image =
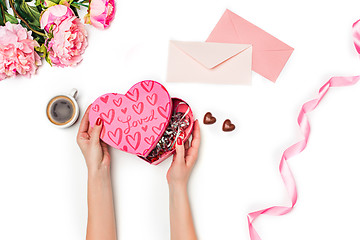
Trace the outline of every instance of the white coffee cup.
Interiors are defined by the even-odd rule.
[[[77,120],[79,116],[79,107],[77,103],[76,98],[78,91],[74,87],[69,94],[64,94],[58,95],[50,99],[47,105],[46,114],[50,122],[54,125],[61,128],[66,128],[72,126]]]

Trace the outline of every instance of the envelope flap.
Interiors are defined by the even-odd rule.
[[[252,47],[250,44],[235,44],[223,43],[201,42],[189,42],[175,41],[171,41],[171,43],[188,55],[200,64],[209,69],[215,68],[222,63],[233,57],[238,54]]]
[[[254,50],[281,51],[286,50],[293,50],[293,48],[278,39],[250,22],[229,10],[225,10],[224,17],[229,17],[238,36],[238,42],[243,43],[251,43]]]

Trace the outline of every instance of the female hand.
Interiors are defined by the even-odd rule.
[[[88,170],[88,219],[86,240],[98,239],[107,240],[116,240],[116,227],[114,206],[110,173],[110,156],[107,145],[99,139],[102,129],[103,123],[102,119],[98,118],[94,127],[90,127],[89,120],[89,113],[90,105],[86,111],[82,119],[77,136],[77,142],[85,158]]]
[[[193,137],[191,142],[191,146],[189,149],[189,141],[186,142],[184,147],[184,145],[179,137],[176,147],[176,153],[174,154],[173,161],[168,171],[167,176],[167,180],[170,188],[177,187],[186,188],[192,170],[194,166],[198,156],[198,152],[200,144],[200,127],[197,119],[194,124],[194,129],[192,135]]]
[[[77,142],[83,154],[86,161],[87,166],[89,173],[93,173],[97,171],[103,169],[109,171],[110,167],[110,155],[106,143],[100,140],[100,135],[102,130],[103,122],[101,118],[98,118],[94,127],[91,127],[89,123],[89,113],[90,105],[87,109],[81,121],[77,137]]]
[[[190,240],[195,240],[197,239],[194,225],[192,217],[187,189],[187,186],[190,175],[197,159],[200,142],[200,129],[198,121],[195,121],[193,133],[193,136],[190,149],[188,140],[184,146],[181,140],[176,144],[176,152],[173,158],[173,161],[168,171],[167,176],[169,187],[169,196],[170,218],[171,240],[181,240],[185,239]]]

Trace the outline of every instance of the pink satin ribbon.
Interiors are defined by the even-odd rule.
[[[249,213],[247,217],[248,219],[249,232],[251,240],[261,240],[253,225],[256,218],[263,214],[275,216],[278,216],[286,214],[292,210],[297,201],[297,192],[295,180],[287,163],[288,159],[302,152],[306,148],[310,133],[310,125],[306,114],[312,111],[316,108],[328,91],[330,87],[338,87],[354,85],[360,80],[360,76],[353,76],[351,77],[333,77],[320,88],[318,97],[303,104],[297,120],[302,133],[304,137],[302,140],[287,148],[283,153],[279,166],[279,170],[285,186],[291,199],[291,206],[274,206],[257,211]],[[359,20],[353,24],[353,35],[355,47],[358,53],[360,54],[360,20]]]

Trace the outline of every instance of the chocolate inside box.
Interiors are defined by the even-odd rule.
[[[180,138],[182,139],[182,142],[186,142],[190,136],[193,129],[194,118],[190,106],[184,101],[180,99],[176,98],[172,98],[172,113],[168,125],[165,130],[162,136],[154,147],[146,157],[138,156],[141,158],[150,163],[155,165],[161,162],[167,158],[174,153],[176,141]]]

